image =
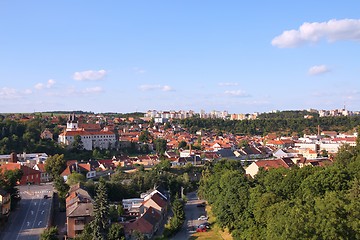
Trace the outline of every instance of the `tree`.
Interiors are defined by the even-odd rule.
[[[43,233],[40,236],[40,240],[57,240],[58,238],[57,239],[58,230],[56,226],[55,226],[53,227],[52,227],[45,229]]]
[[[161,138],[158,138],[154,140],[154,143],[157,154],[162,155],[165,153],[167,145],[167,141],[166,140]]]
[[[178,149],[183,149],[187,146],[187,142],[183,140],[181,141],[180,141],[178,145]]]
[[[67,179],[67,183],[70,187],[71,186],[78,183],[84,183],[86,181],[86,177],[82,174],[80,173],[74,172],[70,174]]]
[[[66,166],[66,161],[63,154],[59,155],[60,154],[56,154],[53,156],[51,156],[47,158],[45,165],[45,170],[55,178],[55,177],[60,176],[61,173],[65,170]]]
[[[59,197],[62,200],[60,201],[65,201],[65,197],[68,192],[69,188],[69,187],[65,182],[63,178],[64,177],[58,176],[54,178],[54,186],[57,191],[58,191]]]
[[[152,137],[149,131],[145,130],[147,131],[142,131],[139,135],[138,140],[139,138],[139,142],[147,143],[151,142],[152,138]]]
[[[109,227],[109,208],[108,197],[106,187],[106,183],[104,179],[102,178],[101,177],[96,190],[96,194],[94,204],[94,218],[92,222],[91,223],[92,233],[93,239],[107,239],[107,234]]]
[[[124,229],[122,225],[117,223],[113,223],[115,224],[112,224],[109,230],[108,235],[108,240],[125,240],[125,234]]]
[[[72,148],[77,152],[78,152],[84,149],[83,143],[80,135],[75,135],[74,138],[74,142],[72,144]]]

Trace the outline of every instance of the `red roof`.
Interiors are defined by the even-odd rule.
[[[279,167],[290,168],[293,164],[293,162],[291,160],[287,159],[278,159],[274,160],[260,160],[254,163],[260,168],[261,167],[262,167],[266,170],[270,169],[271,168],[281,168]]]

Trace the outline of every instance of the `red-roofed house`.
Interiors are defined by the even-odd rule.
[[[151,194],[145,197],[144,200],[143,204],[145,208],[145,209],[149,209],[150,207],[154,208],[163,218],[165,216],[167,209],[167,202],[166,200],[160,193],[156,192],[153,194]]]
[[[125,233],[128,238],[131,238],[132,232],[137,231],[143,234],[147,239],[151,239],[156,231],[158,230],[161,219],[161,216],[154,208],[150,207],[142,216],[135,221],[124,224]]]
[[[285,158],[284,159],[266,160],[261,160],[251,163],[246,169],[246,174],[251,175],[249,176],[254,177],[258,172],[260,168],[265,168],[263,169],[268,170],[272,168],[278,168],[282,167],[285,168],[289,168],[293,166],[294,164],[291,159]]]
[[[59,143],[62,143],[66,145],[71,145],[75,140],[75,136],[80,136],[84,149],[89,150],[93,150],[94,148],[107,149],[115,146],[116,140],[114,132],[110,131],[106,128],[102,130],[97,129],[97,127],[92,126],[87,130],[79,127],[78,121],[74,114],[69,116],[66,130],[60,134],[58,139]]]
[[[27,166],[19,164],[20,163],[8,163],[0,165],[0,169],[5,170],[14,170],[18,169],[22,170],[23,174],[23,175],[19,183],[21,185],[25,185],[29,183],[34,184],[40,184],[41,180],[41,172],[37,170],[31,168]]]
[[[32,168],[41,172],[40,182],[43,183],[51,181],[52,179],[50,174],[46,172],[45,168],[45,164],[41,163],[38,163]]]

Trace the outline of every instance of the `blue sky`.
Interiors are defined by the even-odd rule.
[[[31,1],[3,0],[0,4],[0,112],[32,112],[60,110],[80,110],[98,112],[128,112],[154,110],[227,110],[231,113],[267,112],[272,110],[325,109],[337,109],[346,104],[347,109],[357,111],[360,105],[360,1],[285,1],[237,1],[186,0],[160,1],[139,0],[135,1],[35,0]]]

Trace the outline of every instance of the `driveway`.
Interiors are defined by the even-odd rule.
[[[197,207],[197,205],[205,201],[203,200],[198,200],[196,192],[192,192],[186,195],[188,200],[186,204],[184,209],[186,218],[181,230],[173,237],[170,239],[175,240],[184,240],[189,239],[192,233],[192,232],[196,230],[197,226],[206,221],[201,221],[197,219],[201,216],[204,215],[206,216],[205,208],[203,207]]]

